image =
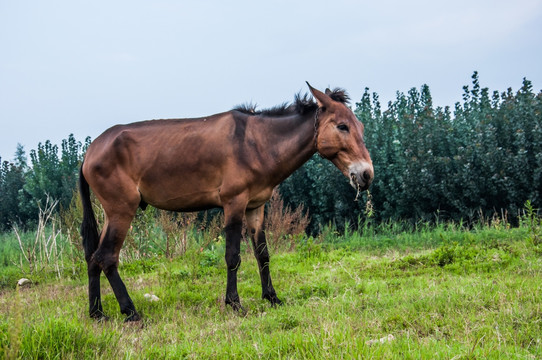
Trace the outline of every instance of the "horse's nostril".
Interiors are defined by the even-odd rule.
[[[363,177],[365,181],[369,181],[371,179],[371,175],[370,171],[366,170],[363,173]]]

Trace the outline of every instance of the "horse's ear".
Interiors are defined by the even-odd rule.
[[[315,98],[317,102],[319,107],[329,107],[332,103],[333,101],[329,96],[314,88],[307,82],[306,82],[312,94]]]

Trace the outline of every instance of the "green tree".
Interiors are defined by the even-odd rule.
[[[28,205],[37,209],[38,204],[43,204],[48,196],[59,201],[61,206],[68,207],[76,185],[78,167],[82,159],[82,144],[76,140],[71,133],[68,138],[63,140],[61,144],[61,154],[60,159],[58,153],[58,146],[53,144],[48,140],[43,144],[39,142],[37,150],[31,150],[30,155],[31,163],[31,167],[26,175],[26,183],[23,189],[31,196],[32,200]],[[86,141],[88,143],[88,137]]]
[[[24,187],[24,166],[20,163],[11,163],[7,161],[1,162],[0,158],[1,165],[0,170],[0,230],[6,230],[15,225],[20,225],[26,223],[27,219],[26,215],[21,210],[19,204],[19,191]]]

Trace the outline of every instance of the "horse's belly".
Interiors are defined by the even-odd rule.
[[[172,211],[199,211],[217,207],[221,207],[221,203],[218,189],[183,192],[179,191],[172,191],[159,186],[152,189],[152,191],[144,188],[140,188],[141,197],[144,202],[157,208]]]

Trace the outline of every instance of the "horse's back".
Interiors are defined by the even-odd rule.
[[[226,169],[233,156],[234,148],[232,138],[235,131],[231,113],[224,113],[205,118],[176,120],[154,120],[115,126],[107,130],[92,142],[85,157],[83,172],[95,192],[99,192],[110,184],[137,189],[143,201],[156,207],[174,210],[207,208],[221,205],[219,199],[219,192]]]

